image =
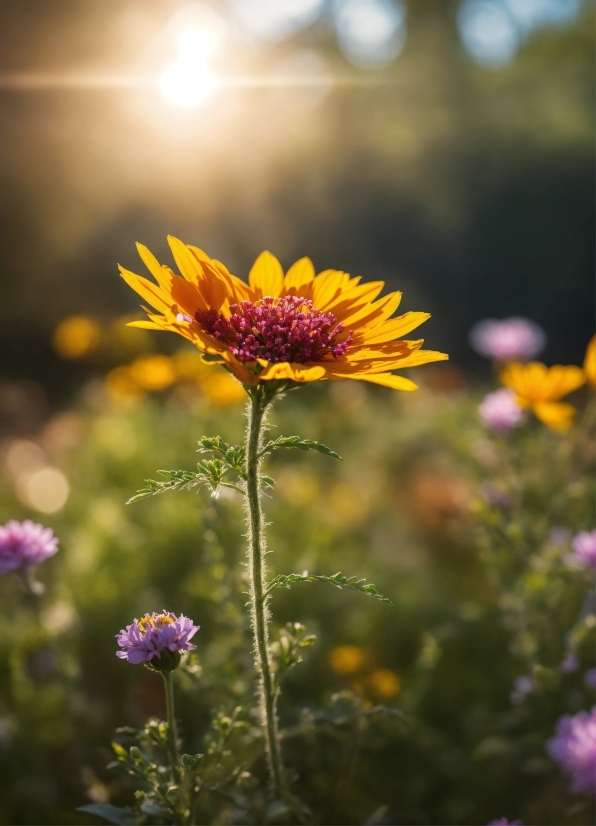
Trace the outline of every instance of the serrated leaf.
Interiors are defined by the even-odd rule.
[[[99,804],[95,803],[85,805],[77,808],[77,811],[84,812],[98,816],[110,823],[117,824],[122,824],[126,826],[139,823],[138,817],[132,810],[111,805],[112,804]]]
[[[293,584],[299,582],[324,582],[338,588],[348,588],[368,595],[388,605],[394,605],[391,600],[381,595],[377,590],[374,584],[367,583],[365,579],[359,579],[353,576],[349,578],[338,572],[331,576],[309,574],[305,572],[301,574],[277,575],[268,585],[265,594],[265,596],[278,587],[289,587]]]
[[[297,436],[291,436],[289,437],[282,437],[270,442],[264,446],[259,455],[261,457],[280,448],[293,448],[307,451],[312,450],[342,461],[344,460],[337,453],[327,446],[317,441],[302,439]]]
[[[151,496],[173,490],[190,489],[200,483],[203,479],[203,475],[200,471],[198,472],[182,470],[159,470],[158,473],[166,478],[164,482],[148,479],[145,480],[145,487],[141,489],[128,500],[126,504],[131,504]]]

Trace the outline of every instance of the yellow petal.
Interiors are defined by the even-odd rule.
[[[168,236],[167,240],[178,268],[182,276],[191,283],[198,285],[203,275],[203,269],[201,263],[189,248],[181,241],[173,236]]]
[[[325,368],[319,365],[311,366],[282,362],[280,363],[270,364],[258,377],[262,380],[277,380],[290,379],[297,382],[306,382],[318,380],[325,377]]]
[[[402,294],[399,292],[391,293],[384,297],[373,303],[365,304],[364,306],[342,316],[338,314],[338,319],[347,329],[360,328],[365,328],[369,325],[381,323],[390,317],[400,304]]]
[[[161,288],[167,292],[169,291],[174,274],[169,270],[163,267],[147,247],[137,241],[136,246],[137,250],[144,264],[156,280]]]
[[[341,291],[349,285],[349,275],[341,271],[331,270],[326,270],[317,275],[312,284],[313,305],[320,310],[325,310],[326,306],[340,295]]]
[[[587,380],[594,386],[596,386],[596,334],[591,339],[586,350],[585,358],[583,367]]]
[[[541,402],[533,405],[532,409],[536,416],[548,427],[554,431],[559,432],[564,432],[570,428],[576,413],[576,409],[570,404],[562,402]]]
[[[127,270],[119,265],[119,270],[122,277],[140,296],[146,300],[156,309],[167,314],[171,311],[172,302],[169,296],[158,287],[150,281]]]
[[[398,317],[391,318],[373,329],[368,329],[361,332],[354,336],[354,340],[360,340],[368,346],[388,342],[407,334],[430,318],[430,314],[422,312],[408,312]]]
[[[358,374],[344,377],[354,380],[365,381],[392,389],[404,391],[414,391],[419,387],[409,379],[388,373],[361,375]]]
[[[399,364],[399,369],[419,366],[428,363],[440,361],[444,361],[449,359],[449,355],[438,351],[424,350],[419,349],[404,358]]]
[[[267,296],[274,297],[279,297],[282,291],[284,281],[283,270],[280,263],[277,258],[267,251],[264,251],[256,260],[249,274],[249,284],[258,300]]]
[[[298,294],[303,287],[313,281],[315,274],[314,267],[311,260],[307,257],[303,257],[291,266],[285,276],[283,290],[283,294]]]

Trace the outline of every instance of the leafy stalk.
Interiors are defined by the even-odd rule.
[[[266,739],[268,763],[274,789],[277,797],[282,798],[284,791],[283,768],[276,711],[276,693],[273,680],[268,640],[268,595],[266,590],[265,549],[264,524],[260,494],[261,487],[259,470],[262,453],[262,428],[267,407],[272,397],[266,395],[263,385],[258,385],[250,391],[250,400],[247,410],[248,415],[246,469],[246,485],[247,519],[249,542],[248,552],[249,564],[251,616],[255,645],[255,664],[260,676],[260,692],[262,723]]]

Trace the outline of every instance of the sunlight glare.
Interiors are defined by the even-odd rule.
[[[171,104],[182,107],[194,106],[206,100],[215,90],[218,84],[217,77],[206,63],[206,59],[215,51],[219,42],[218,33],[211,28],[195,26],[181,32],[178,37],[179,55],[177,60],[164,71],[159,80],[159,88],[164,98]]]

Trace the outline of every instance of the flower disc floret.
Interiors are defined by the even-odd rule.
[[[0,574],[15,570],[27,570],[42,562],[56,553],[58,549],[58,540],[54,535],[52,530],[29,520],[21,522],[12,520],[0,527]]]
[[[193,624],[192,620],[182,615],[178,617],[171,612],[146,614],[140,619],[136,619],[116,636],[122,650],[115,652],[119,658],[126,659],[132,664],[150,663],[159,670],[170,670],[178,665],[180,652],[191,650],[197,647],[189,641],[200,628]]]
[[[327,357],[337,358],[346,354],[352,338],[352,332],[340,342],[338,338],[345,329],[332,312],[323,312],[314,308],[311,300],[293,296],[278,298],[268,296],[255,302],[243,301],[232,305],[229,318],[212,310],[196,311],[195,318],[209,334],[228,347],[231,353],[242,362],[249,362],[261,359],[274,363],[290,362],[303,363],[323,360]]]

